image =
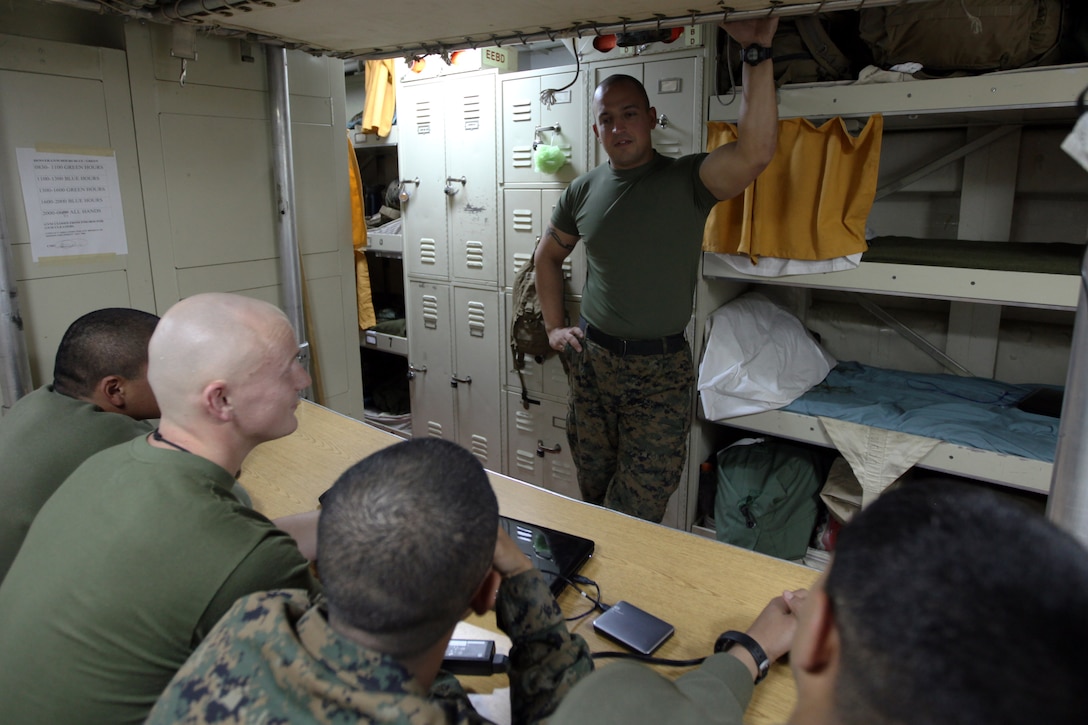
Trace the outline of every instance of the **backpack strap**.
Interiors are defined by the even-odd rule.
[[[816,63],[825,71],[829,78],[848,78],[850,74],[850,60],[843,53],[827,33],[819,16],[815,15],[799,16],[794,19],[796,28],[804,44],[811,54]]]
[[[528,410],[530,405],[539,405],[542,403],[529,396],[529,390],[526,386],[526,377],[522,371],[526,366],[526,357],[523,353],[519,353],[516,345],[510,345],[514,350],[514,369],[518,371],[518,378],[521,382],[521,407]]]

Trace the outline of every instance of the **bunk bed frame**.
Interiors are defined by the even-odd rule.
[[[978,264],[950,262],[947,266],[934,266],[865,254],[857,267],[843,271],[777,277],[761,277],[741,274],[719,254],[704,252],[703,271],[706,277],[737,282],[1039,308],[1076,311],[1072,346],[1054,464],[941,443],[917,464],[933,470],[1048,494],[1047,516],[1088,542],[1088,456],[1084,442],[1084,422],[1088,401],[1082,368],[1087,342],[1085,300],[1086,271],[1080,254],[1071,260],[1064,248],[1041,266],[1039,258],[990,270]],[[865,118],[874,113],[883,113],[886,130],[998,124],[995,130],[899,179],[887,182],[876,194],[881,197],[995,139],[1020,124],[1057,120],[1066,123],[1075,102],[1077,115],[1084,113],[1083,99],[1088,87],[1088,66],[1078,65],[1013,71],[930,82],[874,84],[819,84],[792,87],[780,94],[779,115],[783,118]],[[787,411],[772,411],[728,420],[730,426],[827,446],[834,445],[816,418]],[[710,121],[736,121],[728,104],[710,104]],[[903,239],[900,248],[910,250]],[[1007,244],[1004,249],[1025,245]]]

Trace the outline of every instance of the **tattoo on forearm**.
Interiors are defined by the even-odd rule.
[[[548,229],[549,235],[552,240],[561,247],[571,252],[575,247],[577,243],[572,243],[568,244],[561,240],[557,233],[552,229]]]

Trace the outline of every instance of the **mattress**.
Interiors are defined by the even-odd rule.
[[[1018,409],[1017,404],[1042,386],[1012,384],[988,379],[929,373],[913,373],[870,366],[855,362],[840,362],[821,382],[783,409],[795,413],[830,418],[937,439],[958,445],[1053,463],[1057,442],[1059,419]]]
[[[1054,242],[1049,243],[1001,242],[946,239],[939,240],[892,236],[883,236],[868,240],[869,248],[862,256],[862,262],[872,262],[1009,271],[1075,275],[1079,274],[1085,246],[1081,244]]]

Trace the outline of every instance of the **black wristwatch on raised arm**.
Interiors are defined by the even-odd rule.
[[[741,632],[731,630],[722,633],[718,638],[714,646],[714,653],[726,652],[735,644],[739,644],[747,650],[754,660],[758,670],[758,674],[754,682],[758,684],[767,676],[770,665],[769,658],[763,649],[753,637]]]
[[[773,58],[773,53],[772,48],[763,46],[757,43],[754,43],[741,49],[741,60],[751,66],[755,66],[765,61]]]

